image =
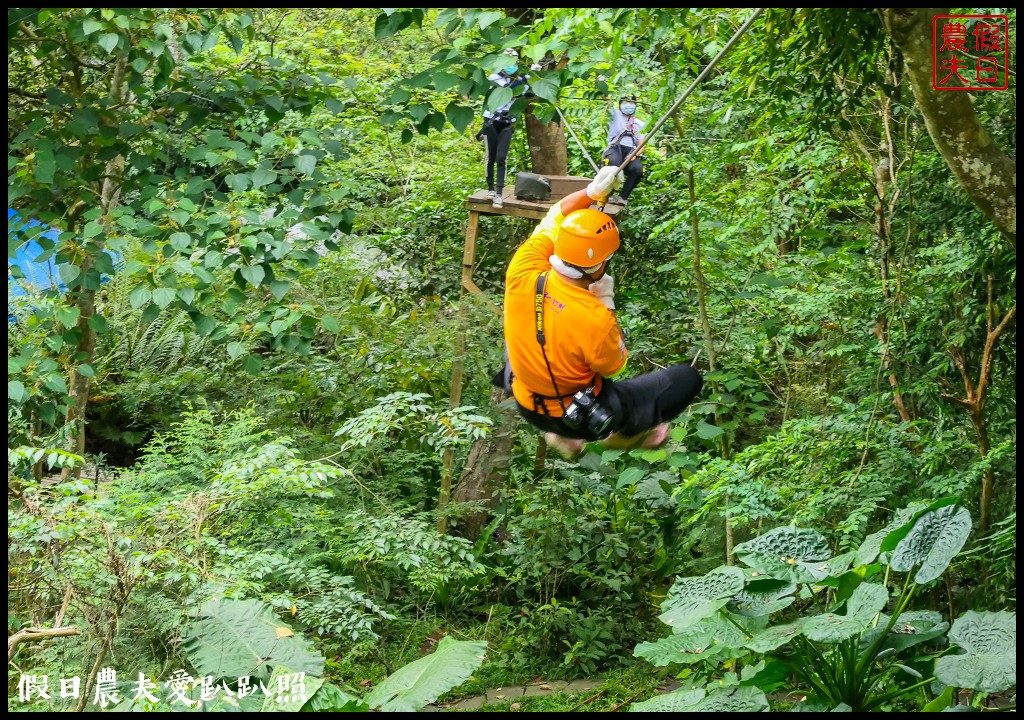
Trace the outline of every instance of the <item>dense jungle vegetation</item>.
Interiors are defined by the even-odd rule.
[[[766,9],[708,71],[753,9],[13,9],[9,9],[8,639],[9,710],[419,710],[491,691],[485,711],[991,710],[1016,708],[1015,10],[943,10],[1007,18],[1008,90],[949,92],[931,87],[933,9]],[[536,221],[494,214],[480,217],[472,294],[460,285],[470,195],[484,187],[481,108],[499,101],[486,82],[510,46],[528,63],[533,97],[519,96],[508,178],[552,163],[562,174],[592,177],[615,99],[635,92],[648,128],[665,119],[644,153],[645,177],[618,218],[624,245],[615,257],[618,314],[631,352],[630,373],[692,360],[706,385],[658,451],[590,451],[576,464],[563,461],[494,393],[489,381],[504,359],[500,311],[505,266]],[[34,285],[12,261],[32,243],[55,274],[51,287]],[[492,690],[587,679],[587,693],[494,694]]]

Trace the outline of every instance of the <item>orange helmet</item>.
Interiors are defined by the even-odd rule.
[[[611,256],[620,246],[619,234],[614,220],[606,213],[593,209],[587,208],[571,212],[565,217],[554,242],[554,252],[562,261],[581,268],[589,268],[599,265]]]

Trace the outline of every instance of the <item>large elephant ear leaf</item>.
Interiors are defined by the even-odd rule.
[[[663,613],[659,616],[662,621],[672,626],[676,632],[712,615],[743,589],[744,585],[743,570],[734,566],[716,568],[704,576],[677,579],[669,591],[668,596],[662,604]]]
[[[266,681],[270,674],[269,667],[283,666],[295,672],[319,677],[323,675],[324,657],[310,649],[306,640],[296,634],[276,616],[270,606],[258,600],[215,599],[204,603],[196,614],[197,619],[190,623],[183,633],[182,646],[190,662],[201,675],[217,679],[242,677],[252,675]]]
[[[728,605],[728,609],[735,614],[754,617],[765,616],[787,607],[795,601],[794,593],[797,587],[794,583],[772,578],[767,578],[763,580],[754,580],[748,583],[744,590],[731,599]]]
[[[821,534],[814,530],[789,526],[776,528],[756,538],[736,546],[735,553],[738,558],[759,572],[775,578],[798,583],[814,583],[829,576],[831,571],[828,561],[831,555],[827,542]]]
[[[896,512],[890,522],[882,529],[866,537],[859,548],[855,552],[853,563],[855,567],[873,562],[879,555],[883,542],[893,533],[910,524],[920,512],[928,508],[926,503],[914,503]],[[909,527],[905,529],[909,532]]]
[[[889,598],[888,590],[884,586],[865,582],[856,588],[847,602],[847,612],[844,616],[836,613],[825,613],[805,618],[800,623],[805,635],[812,640],[828,643],[839,642],[859,634],[868,628],[876,616],[884,607]]]
[[[792,623],[792,624],[772,626],[756,634],[746,643],[746,647],[760,653],[768,653],[784,645],[801,634],[803,629],[801,623]]]
[[[937,679],[950,686],[991,693],[1004,691],[1016,685],[1016,614],[1011,612],[982,612],[968,611],[953,623],[948,636],[950,644],[964,649],[967,653],[958,655],[945,655],[936,661],[934,673]]]
[[[907,648],[933,639],[944,634],[949,626],[938,612],[923,610],[905,612],[901,614],[880,648],[893,648],[900,653]],[[870,647],[886,629],[891,618],[882,612],[875,627],[870,628],[861,635],[860,644],[862,650]]]
[[[656,667],[663,667],[674,663],[691,664],[715,656],[717,661],[749,654],[743,647],[749,637],[734,624],[721,617],[708,617],[688,627],[678,629],[669,637],[637,645],[633,655],[644,658]]]
[[[482,664],[487,643],[483,641],[459,641],[447,636],[442,639],[434,653],[419,659],[401,668],[384,680],[364,699],[371,709],[379,708],[386,712],[417,712],[441,695],[466,681],[475,670]]]
[[[972,525],[969,512],[963,507],[948,505],[925,513],[917,519],[909,533],[897,544],[890,557],[889,564],[894,571],[906,572],[919,565],[914,581],[920,584],[927,583],[941,576],[954,556],[961,550],[969,535]]]
[[[706,690],[699,688],[684,688],[661,695],[657,695],[645,701],[634,703],[630,706],[630,712],[676,712],[691,711],[706,695]]]
[[[704,690],[696,689],[683,689],[639,703],[634,703],[629,710],[635,712],[766,712],[770,709],[765,693],[755,687],[746,686],[720,690],[706,696]]]

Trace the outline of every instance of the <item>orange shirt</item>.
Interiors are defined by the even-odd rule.
[[[602,376],[612,377],[624,369],[628,355],[621,331],[614,314],[590,290],[573,285],[551,268],[549,257],[554,253],[554,239],[563,220],[560,203],[556,202],[529,239],[518,248],[507,271],[504,301],[504,330],[510,364],[514,375],[513,392],[517,401],[528,409],[534,410],[533,392],[549,397],[544,403],[549,414],[556,417],[563,415],[563,407],[555,397],[556,393],[536,336],[534,304],[537,277],[547,270],[543,319],[546,355],[563,401],[567,407],[573,394],[593,384],[597,393],[602,388]]]

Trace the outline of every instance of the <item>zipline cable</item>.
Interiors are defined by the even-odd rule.
[[[577,143],[586,158],[590,163],[594,169],[595,173],[599,170],[598,166],[587,152],[586,148],[577,136],[569,124],[558,106],[554,106],[563,123]]]
[[[619,167],[621,172],[642,150],[650,139],[662,126],[686,98],[710,72],[720,59],[724,56],[764,10],[764,8],[756,8],[752,16],[743,24],[715,57],[698,76],[691,85],[646,135],[633,151],[629,154]]]

